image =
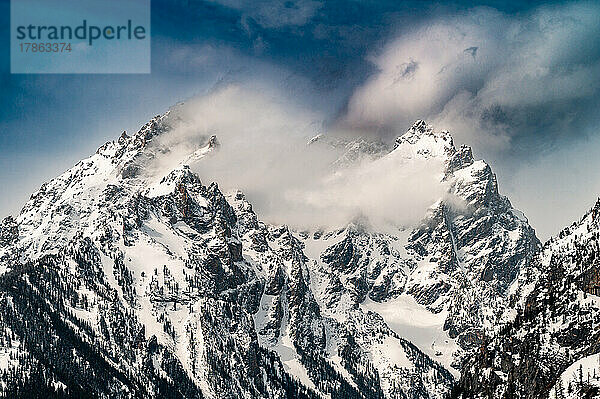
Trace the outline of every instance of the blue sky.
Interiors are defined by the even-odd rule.
[[[528,216],[544,238],[583,213],[600,193],[597,158],[600,96],[594,77],[600,64],[599,7],[593,3],[510,2],[338,1],[300,0],[286,1],[196,0],[152,1],[152,74],[144,75],[11,75],[8,50],[10,3],[0,0],[2,55],[0,59],[0,216],[17,213],[24,201],[45,180],[52,178],[124,130],[132,131],[173,104],[206,91],[220,82],[252,79],[269,82],[310,107],[326,110],[327,124],[343,124],[389,138],[406,129],[412,119],[429,118],[456,133],[457,141],[472,144],[476,155],[491,163],[500,179],[501,187]],[[441,82],[432,88],[426,80],[428,69],[444,72]],[[388,98],[377,93],[390,82],[399,86]]]

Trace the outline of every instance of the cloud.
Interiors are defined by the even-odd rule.
[[[371,59],[378,71],[350,97],[343,123],[353,126],[374,126],[391,132],[417,118],[424,118],[452,131],[460,142],[468,142],[480,148],[498,151],[511,149],[511,143],[532,135],[534,129],[553,138],[570,123],[578,121],[584,123],[595,117],[599,97],[600,77],[600,6],[596,3],[575,3],[559,6],[546,6],[515,17],[487,8],[479,8],[429,21],[396,39]]]
[[[366,160],[344,168],[334,168],[333,164],[344,150],[327,145],[308,145],[308,141],[323,129],[323,114],[305,108],[287,98],[278,91],[260,84],[224,85],[173,110],[170,119],[173,129],[155,142],[160,154],[151,169],[156,174],[174,168],[193,152],[202,146],[211,135],[216,135],[221,145],[216,153],[191,165],[206,184],[216,180],[223,190],[240,189],[245,192],[257,211],[261,219],[272,222],[289,224],[300,228],[339,227],[359,218],[373,224],[405,226],[418,222],[424,215],[427,208],[443,195],[445,187],[440,183],[443,165],[429,162],[407,162],[403,157],[386,157],[375,160]]]
[[[285,196],[286,202],[295,205],[296,210],[299,204],[304,212],[293,215],[295,223],[301,224],[308,220],[306,215],[319,215],[321,221],[328,221],[325,225],[340,226],[354,220],[364,220],[373,226],[413,226],[423,219],[428,208],[437,200],[447,195],[446,186],[441,180],[444,165],[441,161],[418,159],[409,161],[393,154],[373,161],[366,160],[359,164],[332,174],[326,172],[321,175],[326,177],[317,180],[314,185],[290,190]],[[312,221],[309,225],[319,225]]]
[[[215,2],[225,6],[242,12],[244,19],[250,18],[255,22],[265,28],[278,28],[290,26],[301,26],[307,23],[323,5],[320,1],[310,0],[299,0],[283,1],[261,0],[252,1],[242,0],[214,0]]]

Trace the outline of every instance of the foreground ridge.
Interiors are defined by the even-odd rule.
[[[517,304],[514,320],[502,326],[498,333],[483,344],[481,352],[466,361],[463,367],[463,374],[455,391],[455,397],[542,398],[594,398],[600,395],[599,333],[600,319],[600,278],[598,261],[600,254],[600,200],[579,221],[564,229],[555,237],[546,242],[532,269],[528,271],[528,279],[519,285],[523,300]]]

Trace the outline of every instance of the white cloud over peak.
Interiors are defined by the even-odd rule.
[[[309,139],[322,131],[322,114],[304,108],[277,91],[251,84],[228,84],[175,108],[170,115],[171,131],[159,137],[155,144],[160,150],[150,173],[160,176],[161,171],[173,169],[207,141],[208,136],[216,135],[221,146],[209,156],[191,164],[191,168],[198,173],[205,184],[216,181],[223,190],[241,189],[246,194],[262,219],[271,222],[289,224],[299,228],[340,227],[356,219],[377,225],[409,226],[420,221],[429,207],[444,195],[446,189],[441,180],[443,176],[443,162],[430,160],[407,161],[403,156],[368,159],[346,167],[334,167],[335,162],[345,150],[322,143],[308,145]]]
[[[461,14],[440,17],[406,33],[390,43],[383,51],[371,58],[378,71],[350,98],[344,122],[354,126],[405,126],[408,122],[417,118],[427,119],[456,133],[458,141],[471,143],[477,147],[498,150],[507,149],[512,138],[528,127],[528,120],[535,109],[537,116],[554,117],[544,113],[558,103],[581,100],[597,95],[600,87],[600,53],[597,49],[600,32],[600,6],[596,3],[575,3],[559,6],[539,8],[528,14],[510,17],[490,8],[477,8]]]

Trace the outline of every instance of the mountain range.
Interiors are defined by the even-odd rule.
[[[559,398],[600,397],[600,201],[578,221],[542,244],[524,214],[499,192],[496,177],[488,164],[474,158],[470,146],[455,146],[450,132],[439,131],[420,119],[390,146],[365,139],[329,139],[326,134],[307,140],[306,150],[334,147],[339,156],[330,166],[334,177],[368,164],[369,169],[389,173],[425,166],[438,183],[440,195],[411,226],[377,223],[360,214],[341,226],[302,226],[264,220],[241,190],[222,190],[216,182],[203,182],[197,173],[228,145],[210,134],[168,168],[157,166],[170,149],[160,138],[171,133],[178,121],[171,111],[152,119],[131,137],[125,133],[100,147],[96,153],[40,187],[17,215],[0,221],[0,390],[3,397],[236,398]],[[389,207],[389,217],[406,210]],[[419,187],[406,187],[406,196]]]

